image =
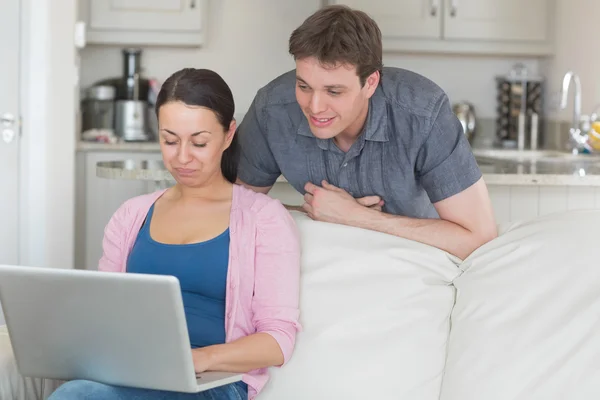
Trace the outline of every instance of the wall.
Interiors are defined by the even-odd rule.
[[[432,55],[414,55],[384,54],[384,64],[390,66],[396,66],[412,70],[430,78],[444,89],[452,102],[456,102],[465,100],[471,102],[475,107],[477,118],[495,118],[496,114],[496,75],[506,75],[515,63],[523,63],[533,75],[539,72],[539,61],[534,58],[524,58],[477,56],[466,56],[456,55],[452,56]]]
[[[234,94],[239,113],[243,113],[248,108],[257,89],[280,74],[295,67],[287,51],[288,38],[294,28],[301,24],[304,19],[320,7],[322,0],[279,0],[229,0],[210,2],[209,29],[208,45],[202,49],[168,48],[146,48],[142,56],[146,75],[163,80],[176,70],[188,66],[211,68],[219,72],[230,85]],[[538,61],[532,58],[518,59],[495,57],[426,56],[385,54],[383,62],[387,65],[408,68],[431,78],[447,91],[453,101],[468,100],[475,104],[479,117],[493,117],[495,105],[495,75],[507,73],[515,62],[523,62],[535,73],[538,68]],[[119,47],[90,45],[82,51],[82,85],[86,87],[103,78],[122,75],[122,59]]]
[[[209,32],[206,46],[202,48],[145,48],[142,57],[145,75],[164,80],[172,73],[184,67],[210,68],[221,74],[231,88],[235,98],[237,111],[244,113],[249,106],[257,90],[273,78],[293,68],[294,64],[287,51],[287,45],[292,29],[301,24],[304,19],[320,7],[321,0],[284,1],[278,0],[228,0],[228,1],[209,1]],[[120,47],[91,45],[82,51],[82,66],[81,83],[84,88],[102,78],[122,75],[122,59]]]
[[[580,77],[582,83],[583,113],[588,115],[600,102],[600,44],[598,40],[598,25],[595,18],[600,14],[600,2],[589,0],[557,0],[556,20],[554,22],[555,41],[556,45],[555,56],[541,63],[541,70],[548,78],[548,90],[550,94],[549,112],[552,117],[563,121],[570,121],[572,116],[572,92],[570,93],[568,106],[566,110],[558,111],[558,95],[564,74],[570,70],[575,71]]]
[[[74,174],[75,132],[75,53],[73,43],[73,27],[76,16],[76,0],[22,0],[22,30],[23,34],[22,63],[22,110],[23,120],[21,148],[21,166],[20,173],[22,213],[21,217],[20,264],[27,265],[72,268],[74,253]]]

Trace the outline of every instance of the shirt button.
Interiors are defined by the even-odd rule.
[[[230,312],[227,313],[227,318],[230,319],[231,319],[232,313]]]
[[[343,167],[345,167],[349,164],[345,163],[344,162]]]

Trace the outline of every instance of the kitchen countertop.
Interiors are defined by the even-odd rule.
[[[108,143],[78,141],[76,148],[77,151],[88,152],[92,151],[121,152],[160,152],[160,144],[157,142],[130,142]]]
[[[96,176],[103,178],[113,179],[134,180],[142,180],[160,182],[169,181],[174,182],[172,175],[164,167],[162,161],[156,161],[152,160],[144,161],[138,161],[129,160],[125,161],[117,161],[97,162]],[[288,182],[282,175],[276,182]]]
[[[519,163],[513,161],[490,158],[491,151],[485,150],[478,151],[474,151],[485,180],[488,185],[506,185],[527,186],[531,185],[550,186],[600,186],[600,155],[590,156],[575,156],[570,158],[566,153],[560,153],[563,157],[558,159],[546,158],[535,160],[526,160]],[[171,174],[165,169],[161,161],[129,161],[98,162],[96,173],[98,177],[113,179],[121,179],[144,180],[159,182],[173,181]],[[277,182],[288,182],[282,175]]]
[[[529,151],[482,149],[474,149],[473,152],[487,184],[494,185],[532,185],[555,186],[600,186],[600,154],[588,154],[576,155],[569,153],[552,150]]]

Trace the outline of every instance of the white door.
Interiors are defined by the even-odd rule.
[[[548,36],[548,28],[547,24],[550,5],[549,0],[445,0],[444,25],[444,37],[448,39],[502,40],[527,41],[546,41]]]
[[[330,0],[328,4],[343,4],[355,9],[363,11],[373,18],[377,23],[382,33],[383,39],[437,39],[441,38],[441,30],[442,0]]]
[[[19,106],[19,44],[20,31],[19,27],[20,13],[20,0],[1,0],[0,5],[0,145],[0,264],[18,264],[19,245],[18,241],[19,235],[18,229],[19,215],[19,187],[18,183],[19,169],[19,117],[20,113]],[[0,325],[5,324],[0,305]]]

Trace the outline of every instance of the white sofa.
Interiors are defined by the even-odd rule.
[[[482,247],[462,262],[437,249],[418,243],[374,232],[312,221],[300,214],[295,215],[302,234],[303,262],[301,310],[304,329],[298,336],[296,349],[290,363],[280,369],[272,368],[272,378],[259,400],[327,399],[496,400],[588,400],[600,398],[600,245],[600,211],[572,211],[502,227],[500,237]],[[7,337],[0,334],[0,400],[39,399],[40,380],[23,380],[16,372]],[[56,383],[46,382],[46,395],[52,390]]]

